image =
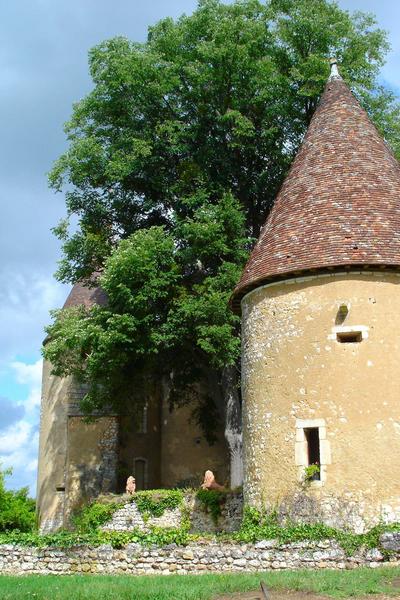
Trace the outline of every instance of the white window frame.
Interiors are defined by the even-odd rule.
[[[320,457],[320,479],[311,481],[310,484],[311,487],[320,487],[324,485],[327,479],[327,466],[331,464],[331,454],[330,443],[327,437],[327,431],[325,419],[296,419],[296,430],[295,453],[295,463],[298,468],[298,475],[299,481],[304,482],[305,469],[308,465],[308,450],[305,429],[317,428],[319,435]]]

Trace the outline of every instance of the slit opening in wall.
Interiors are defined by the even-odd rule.
[[[339,343],[360,343],[362,340],[362,333],[360,332],[337,332],[336,336]]]
[[[56,486],[56,491],[59,492],[65,492],[65,486],[59,485],[61,486]]]
[[[308,465],[306,466],[316,465],[320,468],[321,461],[320,456],[320,450],[319,427],[311,428],[304,429],[304,433],[307,445],[307,455]],[[313,480],[319,481],[321,477],[320,471],[313,474],[311,478]]]
[[[136,482],[136,488],[138,491],[147,489],[147,460],[140,458],[134,460],[134,475]]]

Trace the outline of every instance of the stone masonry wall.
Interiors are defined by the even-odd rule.
[[[127,500],[122,507],[114,513],[112,519],[101,528],[106,531],[129,531],[136,529],[147,531],[152,527],[171,528],[180,528],[184,516],[188,515],[191,522],[191,531],[196,532],[209,532],[213,533],[218,531],[231,532],[239,529],[242,520],[243,504],[242,494],[226,494],[226,500],[221,506],[221,515],[215,524],[207,508],[198,499],[195,494],[187,494],[184,499],[183,506],[172,509],[167,509],[162,516],[144,519],[134,502],[134,498],[126,497],[111,496],[110,499],[114,498],[118,501]],[[105,502],[108,496],[104,496]]]
[[[179,547],[174,544],[161,548],[157,547],[145,547],[135,544],[130,544],[123,549],[113,549],[108,545],[96,547],[78,547],[65,549],[49,548],[37,548],[8,545],[0,545],[0,573],[5,574],[66,574],[87,573],[110,574],[178,574],[216,572],[254,572],[272,569],[278,570],[307,568],[314,569],[322,569],[326,568],[345,569],[361,566],[376,567],[383,563],[385,557],[376,549],[360,552],[349,558],[337,544],[331,541],[295,543],[281,546],[273,540],[249,544],[222,543],[206,541],[194,543],[184,547]],[[389,564],[399,564],[400,552]]]
[[[118,419],[114,416],[101,417],[87,424],[81,416],[68,417],[68,450],[67,471],[66,500],[64,514],[64,526],[68,526],[73,512],[83,504],[88,502],[102,493],[108,493],[115,489],[118,455]]]

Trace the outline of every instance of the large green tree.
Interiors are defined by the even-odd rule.
[[[63,243],[64,255],[57,275],[61,281],[72,282],[88,279],[101,271],[100,283],[108,295],[108,306],[55,312],[44,354],[51,360],[58,375],[73,375],[89,385],[84,404],[89,412],[112,402],[125,410],[141,404],[152,379],[165,377],[172,402],[183,402],[195,396],[199,381],[206,393],[197,394],[195,416],[212,438],[212,424],[220,413],[227,421],[226,432],[233,458],[233,483],[240,482],[240,398],[238,385],[239,321],[229,310],[228,301],[247,256],[307,128],[329,74],[329,56],[336,55],[342,73],[396,153],[400,155],[399,108],[393,95],[376,83],[388,46],[386,35],[370,15],[348,13],[329,0],[238,0],[228,5],[218,0],[200,0],[197,11],[176,21],[165,19],[149,29],[147,41],[141,45],[120,37],[104,42],[89,52],[89,63],[94,89],[75,106],[66,130],[70,147],[57,161],[49,177],[55,190],[66,190],[67,218],[54,230]]]

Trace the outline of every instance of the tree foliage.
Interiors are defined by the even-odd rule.
[[[67,218],[54,230],[63,243],[64,255],[58,273],[59,280],[73,283],[101,270],[100,282],[109,297],[108,307],[80,308],[55,313],[44,352],[59,375],[72,374],[90,386],[85,402],[88,410],[108,403],[133,405],[156,375],[173,372],[174,399],[200,378],[219,383],[222,368],[236,363],[239,355],[239,321],[228,309],[228,298],[238,279],[249,250],[264,221],[308,125],[329,74],[329,56],[337,56],[343,76],[360,99],[383,134],[399,155],[399,108],[392,94],[378,85],[377,78],[388,47],[386,34],[376,26],[374,17],[359,13],[352,15],[328,0],[238,0],[229,5],[217,0],[200,0],[196,11],[175,21],[165,18],[149,29],[147,42],[140,44],[116,37],[92,49],[88,59],[94,89],[74,107],[72,117],[66,125],[69,147],[50,171],[50,184],[57,190],[66,189]],[[198,420],[214,414],[211,396],[199,398]]]
[[[16,491],[8,490],[5,487],[5,477],[11,474],[11,470],[0,470],[0,532],[16,530],[23,532],[28,532],[33,530],[35,525],[35,501],[28,497],[28,488],[22,488]]]

